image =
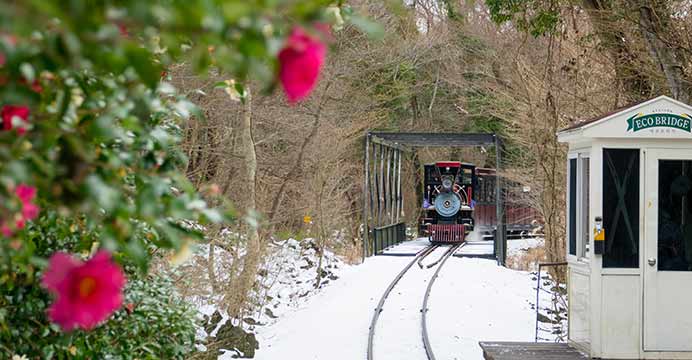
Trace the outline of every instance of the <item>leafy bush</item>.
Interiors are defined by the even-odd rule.
[[[141,1],[43,0],[5,2],[0,9],[0,356],[19,354],[37,358],[173,358],[182,356],[192,346],[192,315],[186,305],[172,299],[170,284],[159,278],[142,278],[158,248],[180,251],[203,236],[195,228],[183,226],[188,220],[201,224],[234,221],[229,211],[209,207],[181,170],[186,161],[179,147],[180,129],[186,121],[203,120],[203,113],[168,82],[167,68],[187,60],[202,77],[210,70],[229,76],[221,86],[244,97],[243,83],[252,78],[271,90],[279,77],[285,90],[297,90],[289,99],[295,101],[309,94],[314,82],[289,84],[306,78],[297,75],[312,63],[310,80],[316,80],[326,51],[315,31],[318,22],[334,19],[339,9],[325,10],[332,0],[287,2],[207,1]],[[87,259],[97,251],[104,253],[110,269],[122,279],[121,266],[130,282],[124,298],[134,306],[117,312],[108,322],[91,331],[62,332],[72,328],[91,328],[121,304],[122,281],[113,281],[109,307],[88,321],[52,324],[46,311],[57,298],[80,312],[102,300],[97,280],[106,285],[109,273],[102,277],[80,272],[86,264],[63,252]],[[42,287],[41,276],[54,275],[51,284],[42,282],[53,293],[52,297]],[[301,50],[301,44],[310,44],[311,54]],[[63,311],[61,317],[70,318],[70,311]]]
[[[3,293],[10,296],[10,300],[0,311],[0,320],[9,327],[9,331],[0,334],[1,354],[29,354],[33,357],[43,359],[87,358],[94,359],[179,359],[193,350],[196,327],[194,323],[196,316],[195,310],[188,304],[180,300],[175,294],[170,280],[159,276],[152,276],[145,279],[130,280],[126,290],[125,307],[114,314],[107,324],[90,331],[80,330],[64,334],[57,326],[48,324],[43,312],[49,300],[46,294],[35,286],[14,287],[11,291],[3,288]],[[8,318],[7,308],[11,308],[12,317]]]
[[[46,309],[51,300],[50,296],[40,287],[38,274],[29,260],[29,266],[21,265],[26,270],[5,273],[0,281],[0,340],[0,359],[16,354],[22,354],[42,359],[84,358],[99,359],[168,359],[181,358],[193,349],[195,333],[196,312],[191,305],[181,300],[175,293],[174,287],[167,275],[142,275],[133,261],[126,257],[120,258],[129,277],[125,292],[124,307],[113,315],[106,324],[91,331],[62,332],[58,326],[50,323],[46,315]],[[33,262],[57,250],[78,248],[82,242],[90,243],[98,238],[96,233],[81,232],[77,230],[79,221],[69,221],[52,212],[48,212],[27,229],[26,241],[32,249]],[[17,271],[22,261],[13,266]],[[145,239],[143,229],[138,235]],[[148,249],[154,249],[154,245],[147,245]],[[21,259],[21,255],[16,255],[15,259]]]

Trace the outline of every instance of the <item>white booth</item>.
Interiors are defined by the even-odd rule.
[[[595,358],[612,359],[692,359],[692,107],[665,96],[660,96],[601,117],[580,123],[558,133],[558,140],[569,144],[567,167],[567,256],[569,267],[569,339],[571,344]]]

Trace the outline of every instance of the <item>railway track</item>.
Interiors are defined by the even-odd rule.
[[[424,256],[419,257],[417,261],[418,266],[422,269],[424,267],[422,261],[423,263],[424,258],[438,248],[440,246],[435,244],[436,245],[431,245],[432,249]],[[422,250],[424,251],[428,248],[424,249]]]
[[[462,243],[451,247],[439,260],[438,258],[439,265],[428,283],[424,297],[421,312],[421,319],[422,339],[424,347],[428,360],[436,360],[429,339],[427,328],[427,320],[428,302],[432,287],[446,261],[450,258],[453,253],[466,244]],[[433,263],[429,267],[434,265]]]
[[[374,360],[373,350],[375,333],[376,327],[380,314],[383,310],[384,303],[391,292],[407,271],[416,263],[422,268],[424,267],[422,261],[435,250],[440,246],[438,245],[431,245],[418,252],[413,260],[406,265],[397,275],[389,285],[383,294],[379,301],[370,324],[368,337],[367,356],[368,360]],[[452,245],[440,258],[425,267],[428,268],[439,264],[429,283],[425,293],[422,314],[422,330],[424,347],[429,360],[433,360],[434,356],[428,338],[426,324],[427,301],[433,284],[446,260],[457,250],[464,244]]]
[[[404,275],[417,261],[421,260],[434,251],[438,245],[430,245],[419,252],[412,261],[408,263],[390,284],[383,294],[376,308],[370,325],[368,338],[367,355],[367,360],[373,360],[373,348],[376,325],[383,308],[386,299],[399,281]]]
[[[445,259],[448,254],[452,254],[457,248],[458,250],[458,245],[453,245],[441,256],[435,261],[427,265],[425,265],[425,268],[428,269],[433,267],[438,264],[444,259]],[[421,260],[419,260],[419,264],[423,269],[423,265],[421,264]]]

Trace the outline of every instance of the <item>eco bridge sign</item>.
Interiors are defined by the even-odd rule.
[[[627,119],[627,131],[636,132],[645,129],[657,127],[666,127],[681,130],[690,133],[692,132],[690,115],[686,114],[681,114],[679,115],[667,113],[657,113],[645,115],[639,113]]]

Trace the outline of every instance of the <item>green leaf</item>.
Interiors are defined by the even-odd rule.
[[[99,176],[92,174],[87,177],[86,182],[86,189],[89,194],[101,208],[108,212],[112,211],[118,204],[119,198],[119,193],[103,181]]]
[[[234,22],[238,20],[242,17],[247,16],[252,10],[251,6],[249,3],[242,1],[226,1],[222,6],[222,13],[225,18],[228,22]]]
[[[155,89],[159,82],[162,70],[160,65],[155,63],[152,54],[146,49],[133,44],[132,44],[125,48],[128,61],[133,66],[139,77],[150,89]]]

